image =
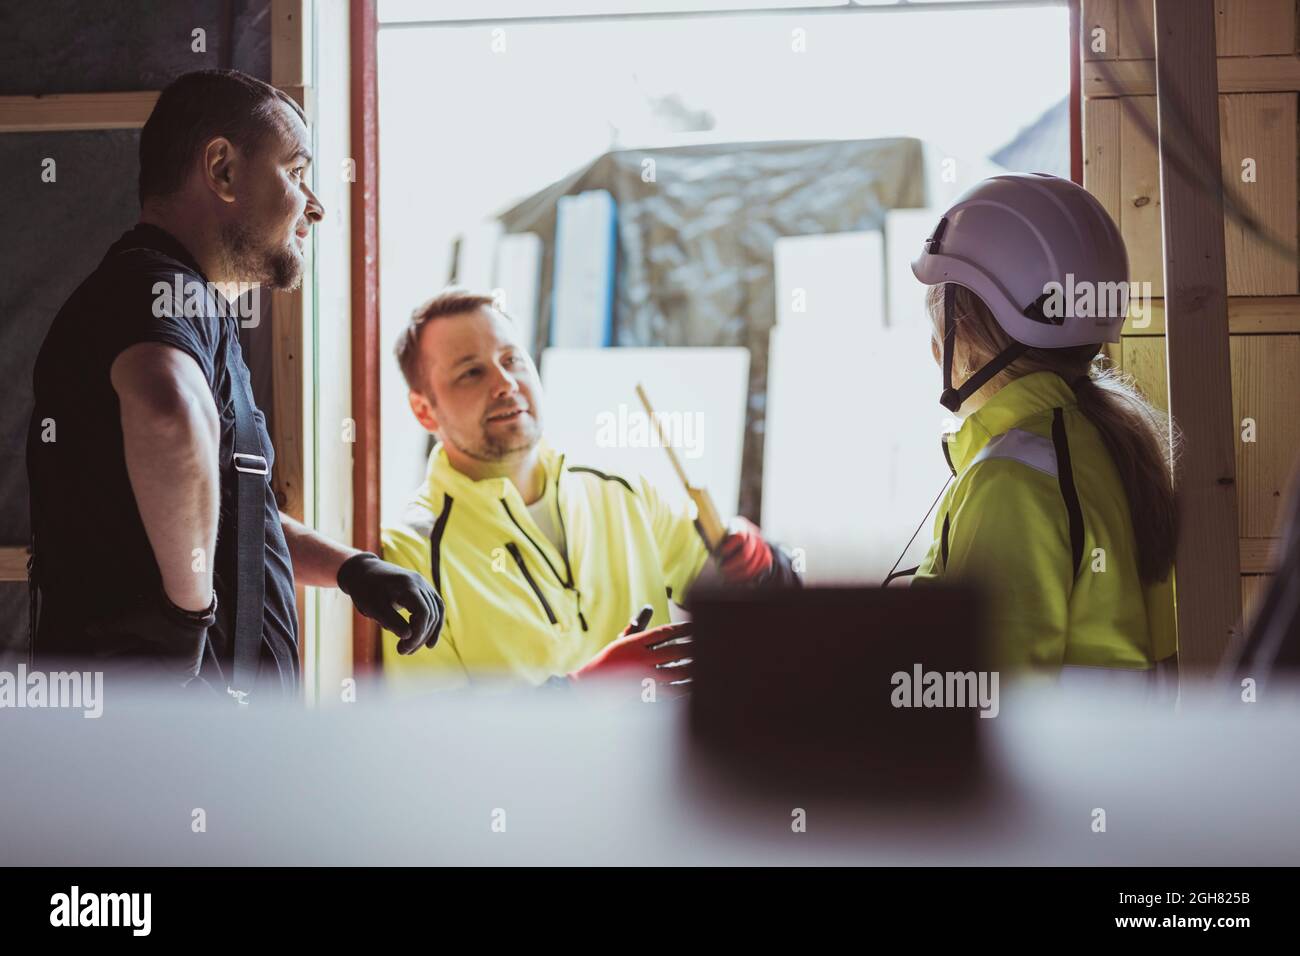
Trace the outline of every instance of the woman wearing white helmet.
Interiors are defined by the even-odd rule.
[[[1074,183],[1053,176],[1009,174],[985,180],[963,195],[943,216],[912,267],[917,278],[930,287],[926,301],[936,330],[932,345],[943,370],[942,405],[966,416],[958,431],[945,438],[944,450],[955,478],[935,519],[933,545],[915,572],[917,582],[953,576],[980,580],[992,595],[991,631],[999,667],[1080,677],[1101,676],[1151,685],[1176,662],[1172,570],[1178,520],[1170,469],[1171,439],[1169,421],[1099,360],[1100,343],[1117,341],[1127,308],[1129,263],[1119,230],[1096,199]]]

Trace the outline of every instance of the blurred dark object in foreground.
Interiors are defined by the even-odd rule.
[[[974,590],[936,586],[923,589],[815,588],[793,591],[716,591],[694,595],[690,609],[695,623],[694,676],[689,725],[700,757],[767,789],[809,785],[873,797],[968,793],[984,776],[979,727],[997,714],[998,676],[988,672],[982,601]],[[935,687],[935,674],[944,675],[943,686]]]

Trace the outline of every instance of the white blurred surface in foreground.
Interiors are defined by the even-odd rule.
[[[1005,698],[998,719],[986,721],[996,784],[979,802],[930,805],[925,793],[903,802],[839,801],[787,779],[780,797],[719,781],[691,748],[684,701],[642,704],[633,696],[553,691],[389,703],[363,685],[358,702],[315,711],[255,707],[245,713],[156,700],[109,686],[103,718],[86,721],[78,711],[0,710],[0,760],[5,780],[0,862],[11,865],[582,864],[1046,864],[1207,865],[1300,863],[1300,829],[1293,824],[1300,793],[1300,768],[1294,758],[1300,708],[1295,702],[1249,705],[1187,700],[1178,716],[1106,700],[1063,703],[1053,695]],[[807,833],[791,832],[794,808],[806,811]],[[195,808],[205,811],[207,832],[190,831]],[[1106,810],[1106,833],[1092,832],[1095,808]]]

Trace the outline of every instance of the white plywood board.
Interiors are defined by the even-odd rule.
[[[461,234],[456,266],[456,285],[477,293],[490,294],[493,282],[498,243],[502,234],[502,226],[498,220],[483,220]]]
[[[615,256],[615,224],[616,208],[612,196],[605,190],[593,190],[573,196],[562,196],[557,205],[553,297],[554,305],[550,344],[564,348],[597,348],[610,344],[611,338]]]
[[[743,348],[645,348],[567,349],[551,347],[542,354],[544,431],[552,446],[568,455],[568,461],[627,476],[645,475],[669,503],[683,508],[688,499],[645,415],[634,390],[638,382],[644,385],[693,484],[708,488],[724,520],[736,513],[739,497],[750,354]]]
[[[888,326],[895,329],[928,324],[925,302],[926,288],[914,275],[911,269],[911,261],[921,253],[924,241],[928,238],[937,223],[940,213],[933,210],[895,209],[886,214],[884,232],[885,240],[888,313]]]
[[[778,238],[774,244],[774,266],[778,325],[787,323],[881,327],[884,320],[884,246],[880,230]]]
[[[503,308],[511,317],[519,330],[521,339],[533,353],[538,310],[542,245],[540,237],[533,233],[505,234],[498,243],[495,276],[493,290]]]
[[[838,331],[832,346],[818,328],[784,326],[773,329],[770,343],[761,524],[768,535],[788,547],[802,549],[807,579],[812,582],[880,581],[948,475],[939,439],[947,413],[939,406],[940,378],[923,329]],[[923,547],[929,536],[928,525],[918,537]]]

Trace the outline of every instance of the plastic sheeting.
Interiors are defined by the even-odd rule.
[[[697,145],[611,152],[500,215],[506,232],[536,232],[543,240],[542,284],[536,344],[546,343],[551,325],[556,207],[560,197],[597,189],[607,190],[617,203],[618,243],[613,312],[613,344],[623,346],[744,346],[751,355],[740,505],[740,512],[756,520],[760,514],[769,331],[775,322],[774,245],[778,237],[879,230],[889,209],[922,207],[927,200],[923,144],[912,138],[882,139]]]

